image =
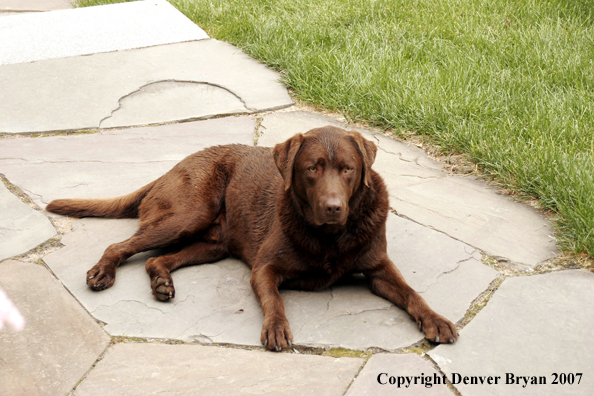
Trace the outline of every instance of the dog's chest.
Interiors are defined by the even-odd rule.
[[[309,291],[317,291],[328,287],[337,281],[341,277],[335,273],[330,273],[320,270],[310,270],[301,272],[295,277],[284,282],[282,286],[291,289]]]
[[[330,286],[338,280],[344,275],[352,271],[352,261],[344,257],[320,256],[316,257],[309,257],[301,263],[299,271],[295,271],[292,277],[283,284],[287,287],[302,290],[320,290]]]

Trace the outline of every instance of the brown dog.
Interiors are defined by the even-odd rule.
[[[407,311],[431,341],[454,342],[458,337],[455,325],[430,309],[422,297],[409,286],[387,255],[386,248],[385,224],[389,209],[388,195],[381,177],[371,169],[377,147],[358,133],[332,127],[324,127],[296,135],[273,149],[233,145],[212,147],[189,156],[162,177],[129,195],[110,199],[68,199],[52,201],[46,209],[52,212],[77,217],[140,218],[140,227],[129,240],[109,246],[100,260],[87,274],[87,283],[93,290],[103,290],[113,285],[117,267],[133,254],[174,244],[180,249],[175,253],[149,259],[146,264],[153,293],[160,300],[165,301],[176,296],[170,272],[182,266],[214,262],[229,256],[240,258],[252,269],[251,284],[262,307],[264,318],[261,341],[268,349],[279,351],[292,343],[293,339],[279,292],[279,286],[303,290],[318,290],[328,287],[344,275],[363,272],[372,291]]]

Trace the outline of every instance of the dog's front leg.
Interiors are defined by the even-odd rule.
[[[264,320],[261,336],[261,341],[265,347],[271,350],[281,351],[284,348],[292,345],[293,338],[285,312],[285,306],[278,289],[282,279],[272,265],[264,265],[252,270],[250,283],[263,310]]]
[[[379,296],[388,300],[408,312],[416,322],[421,330],[425,333],[427,339],[440,343],[452,343],[458,338],[458,334],[455,325],[445,318],[432,310],[421,296],[413,289],[408,285],[401,274],[389,258],[386,257],[381,260],[380,264],[372,270],[365,273],[368,279],[369,285],[372,291]]]

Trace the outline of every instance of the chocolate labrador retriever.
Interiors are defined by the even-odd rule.
[[[143,251],[175,245],[178,252],[149,259],[146,264],[154,296],[162,302],[175,297],[175,290],[170,272],[182,266],[214,262],[230,256],[243,260],[252,270],[250,283],[263,310],[264,320],[260,341],[269,349],[279,351],[291,344],[293,338],[278,287],[305,290],[318,290],[328,287],[344,275],[355,273],[364,274],[372,291],[407,311],[429,339],[435,342],[454,342],[458,336],[455,326],[430,308],[421,296],[407,284],[388,256],[385,225],[389,210],[388,195],[381,177],[371,168],[377,147],[358,133],[328,126],[297,135],[271,149],[238,145],[212,147],[189,156],[162,177],[129,195],[108,199],[57,199],[47,206],[47,211],[75,217],[140,218],[139,230],[128,240],[109,246],[97,264],[87,272],[87,283],[93,290],[103,290],[113,285],[117,266],[133,255]]]

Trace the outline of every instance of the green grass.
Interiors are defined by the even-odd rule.
[[[594,0],[241,0],[171,0],[173,4],[215,38],[229,42],[281,72],[284,80],[300,101],[341,113],[353,121],[362,121],[391,130],[396,134],[414,133],[428,136],[446,153],[464,153],[486,173],[522,197],[537,197],[544,207],[557,213],[560,244],[568,252],[594,254]],[[84,5],[117,2],[83,0]]]

